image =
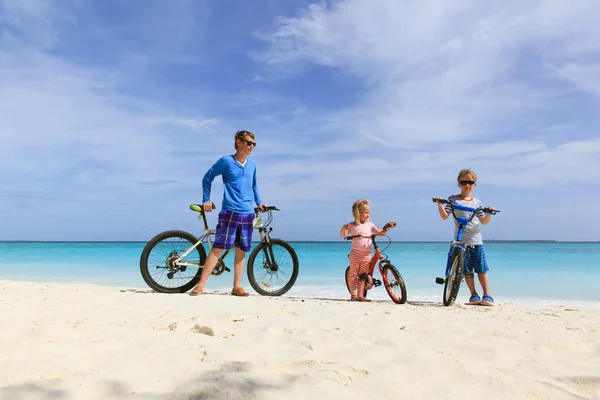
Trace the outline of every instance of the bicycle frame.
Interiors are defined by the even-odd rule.
[[[206,214],[202,207],[195,205],[191,205],[190,209],[199,212],[198,218],[203,220],[205,234],[192,246],[184,251],[173,264],[179,266],[188,266],[200,268],[204,266],[190,262],[180,261],[183,259],[194,250],[197,246],[202,244],[205,240],[208,243],[209,253],[212,249],[212,236],[216,235],[216,230],[211,230],[208,226]],[[271,243],[270,232],[274,229],[268,225],[272,222],[271,210],[278,210],[277,207],[267,207],[268,217],[267,215],[267,220],[263,225],[262,221],[259,226],[255,226],[260,234],[260,242]],[[274,272],[277,271],[278,267],[272,249],[269,245],[268,249],[265,253],[265,257]],[[230,271],[228,267],[226,267],[223,260],[232,252],[232,248],[222,252],[216,265],[222,265],[226,271]],[[261,209],[257,207],[254,210],[257,216]],[[218,273],[218,270],[213,271]]]
[[[371,283],[367,285],[366,289],[369,290],[374,286],[378,286],[382,283],[376,282],[377,280],[373,278],[375,267],[377,264],[381,276],[383,277],[383,269],[381,265],[384,261],[388,260],[387,256],[384,257],[379,248],[377,244],[375,239],[376,235],[371,235],[372,242],[375,252],[372,257],[370,264],[369,275],[372,279]]]
[[[445,273],[446,278],[448,278],[450,274],[452,265],[452,255],[455,249],[459,249],[465,254],[467,251],[467,246],[462,241],[462,237],[467,225],[475,218],[480,211],[489,212],[492,210],[484,207],[474,208],[468,207],[453,203],[447,200],[441,200],[440,203],[450,205],[453,218],[457,221],[457,231],[455,239],[451,243],[449,251]],[[470,212],[471,214],[468,218],[464,217],[459,217],[455,214],[455,210]],[[491,214],[494,214],[499,211],[495,210]]]
[[[206,215],[203,209],[196,205],[191,205],[189,208],[200,213],[198,218],[203,220],[205,234],[193,245],[180,254],[178,258],[174,263],[175,265],[180,266],[201,268],[204,266],[198,264],[189,262],[181,261],[182,260],[193,251],[195,250],[197,246],[202,245],[205,240],[208,243],[209,253],[212,249],[212,241],[211,237],[216,235],[216,230],[211,230],[208,226]],[[232,249],[228,249],[223,252],[220,256],[217,265],[223,263],[224,258],[228,256],[231,253]],[[225,270],[229,271],[229,268],[225,267]]]
[[[377,264],[381,276],[383,277],[383,269],[382,264],[390,261],[389,260],[388,257],[382,254],[378,245],[375,238],[379,235],[373,234],[369,236],[364,236],[365,238],[370,237],[375,252],[371,258],[369,266],[369,270],[368,275],[366,281],[365,290],[370,290],[373,286],[377,287],[381,285],[381,281],[373,278],[375,267]],[[349,239],[357,237],[362,237],[359,235],[355,235],[353,236],[348,236],[344,239]]]

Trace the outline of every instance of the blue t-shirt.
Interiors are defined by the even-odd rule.
[[[256,164],[248,158],[244,166],[236,160],[232,154],[221,158],[207,171],[202,180],[203,192],[203,202],[210,201],[212,183],[216,176],[222,175],[224,190],[222,209],[231,211],[237,213],[254,213],[254,203],[259,206],[262,202],[259,193],[256,181]]]

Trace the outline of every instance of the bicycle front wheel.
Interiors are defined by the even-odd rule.
[[[198,240],[195,236],[187,232],[178,230],[173,230],[158,234],[147,243],[141,255],[140,262],[140,269],[143,279],[151,288],[160,293],[183,293],[196,286],[200,279],[202,271],[201,267],[175,265],[175,261],[187,250],[191,248]],[[200,244],[180,261],[203,266],[207,257],[203,245]]]
[[[256,292],[264,296],[279,296],[284,294],[291,289],[297,278],[299,270],[299,263],[296,253],[290,244],[280,239],[271,238],[270,243],[262,242],[257,245],[249,256],[247,273],[248,279],[251,285]]]
[[[398,270],[391,263],[387,263],[383,268],[382,272],[383,282],[388,294],[393,301],[397,304],[402,304],[406,303],[407,299],[407,292],[406,288],[405,283]]]
[[[451,270],[449,276],[447,276],[444,284],[443,303],[446,306],[452,306],[456,300],[462,280],[464,269],[465,255],[461,248],[455,248],[453,251],[451,261]]]

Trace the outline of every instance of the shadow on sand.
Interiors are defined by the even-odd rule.
[[[309,301],[319,301],[338,302],[345,303],[350,301],[347,299],[316,297],[305,297],[291,296],[275,297],[263,296],[267,299],[275,301],[279,300],[284,301],[298,301],[302,302]],[[178,293],[170,294],[160,293],[150,289],[120,289],[121,292],[125,292],[141,294],[172,295],[183,295],[188,296],[188,293]],[[410,301],[410,300],[405,303],[412,306],[431,307],[444,307],[442,303],[431,301]],[[230,293],[226,292],[208,292],[203,295],[206,296],[230,296]],[[389,300],[372,300],[372,303],[379,304],[394,304]],[[252,292],[251,296],[256,296],[263,297]]]
[[[232,363],[224,368],[208,372],[180,386],[169,392],[159,393],[140,393],[133,390],[120,381],[105,381],[91,387],[79,393],[70,393],[66,390],[56,388],[56,380],[26,383],[18,385],[0,387],[0,400],[31,399],[41,400],[52,399],[74,399],[77,395],[92,399],[133,399],[148,400],[159,399],[182,400],[196,400],[213,399],[217,400],[259,398],[259,392],[284,390],[295,380],[294,376],[289,376],[277,385],[269,384],[251,376],[248,366],[244,363]]]

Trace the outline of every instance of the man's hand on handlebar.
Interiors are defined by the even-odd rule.
[[[259,212],[265,212],[273,210],[279,211],[279,209],[275,206],[269,206],[264,203],[261,203],[259,206],[254,208],[254,211],[257,215]]]
[[[205,212],[210,212],[214,209],[216,208],[213,202],[209,201],[204,203],[203,204],[203,208]]]

